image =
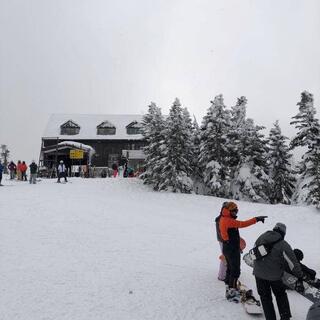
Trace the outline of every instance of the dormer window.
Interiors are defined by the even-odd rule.
[[[115,135],[116,133],[116,128],[113,124],[108,121],[104,121],[99,125],[97,127],[97,135]]]
[[[131,123],[126,127],[127,133],[129,135],[142,134],[142,129],[141,124],[136,121],[135,121]]]
[[[80,130],[80,126],[71,120],[69,120],[60,126],[60,134],[63,135],[75,135],[79,134]]]

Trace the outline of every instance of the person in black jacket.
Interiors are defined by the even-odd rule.
[[[320,288],[320,280],[316,278],[316,271],[312,269],[301,263],[302,259],[303,261],[304,256],[303,252],[299,249],[294,249],[293,251],[299,263],[303,273],[303,277],[305,281],[309,283],[311,285],[317,288]],[[290,269],[288,264],[286,264],[286,271],[290,273]]]
[[[272,300],[272,291],[275,296],[280,316],[280,320],[289,320],[291,317],[290,307],[288,297],[286,292],[286,288],[281,279],[285,268],[285,262],[287,262],[290,267],[290,273],[298,277],[299,281],[297,284],[301,288],[302,285],[303,273],[294,253],[291,247],[284,239],[286,232],[286,226],[282,223],[277,223],[273,229],[262,234],[256,241],[255,246],[257,247],[262,245],[269,248],[269,253],[262,258],[254,261],[253,273],[256,279],[257,291],[260,296],[266,320],[276,320],[276,316],[274,306]]]
[[[37,172],[38,167],[36,163],[35,164],[35,160],[33,160],[31,164],[29,166],[30,174],[30,178],[29,183],[32,184],[36,184]]]

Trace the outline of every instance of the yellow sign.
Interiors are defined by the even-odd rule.
[[[83,159],[84,155],[84,151],[82,150],[76,149],[74,150],[70,150],[70,159]]]

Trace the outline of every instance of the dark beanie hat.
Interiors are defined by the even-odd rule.
[[[286,225],[280,222],[278,222],[273,229],[275,231],[280,231],[284,236],[286,233]]]
[[[302,261],[304,257],[304,256],[303,252],[299,249],[295,249],[293,250],[296,257],[298,261]]]

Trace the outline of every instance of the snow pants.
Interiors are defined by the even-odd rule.
[[[30,173],[30,178],[29,183],[32,184],[36,184],[36,180],[37,174],[36,173],[32,173],[31,175]]]
[[[272,300],[272,295],[271,290],[275,296],[280,316],[280,320],[288,320],[291,318],[291,314],[290,307],[285,285],[283,284],[281,280],[274,281],[270,281],[259,278],[256,277],[257,290],[260,297],[265,316],[266,320],[277,320],[276,315],[274,307]]]
[[[237,282],[240,275],[240,260],[241,262],[240,253],[240,249],[236,248],[235,248],[227,243],[223,243],[223,254],[225,257],[227,263],[227,267],[225,280],[225,284],[229,286],[231,288],[237,288]]]
[[[14,170],[10,170],[10,180],[13,180],[15,177],[15,171]]]
[[[2,178],[2,172],[0,172],[0,184],[1,186]]]
[[[59,172],[58,179],[59,180],[56,182],[60,182],[60,179],[63,178],[64,178],[65,182],[67,182],[67,173],[65,172]]]

